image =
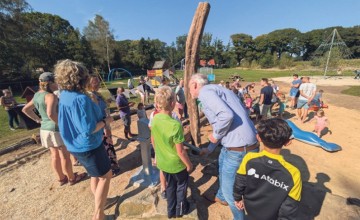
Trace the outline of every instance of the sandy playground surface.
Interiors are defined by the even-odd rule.
[[[358,209],[349,217],[347,209],[338,208],[339,204],[330,199],[330,193],[340,199],[351,197],[360,198],[360,169],[359,162],[360,154],[358,141],[360,130],[360,97],[354,97],[340,94],[341,89],[346,88],[341,80],[334,80],[333,83],[341,87],[335,87],[325,86],[331,81],[318,79],[315,83],[325,87],[324,100],[330,106],[325,112],[330,121],[330,129],[333,134],[326,134],[322,139],[339,144],[343,150],[335,153],[329,153],[320,148],[296,141],[283,150],[283,155],[301,170],[304,185],[314,186],[321,193],[312,199],[318,206],[315,212],[316,219],[340,219],[360,219],[360,210]],[[47,153],[7,171],[0,169],[0,213],[1,219],[90,219],[93,211],[93,198],[91,193],[89,179],[72,186],[58,186],[50,167],[50,157]],[[208,164],[213,164],[218,156],[216,152],[206,158],[190,157],[197,169],[191,174],[190,186],[197,204],[199,219],[231,219],[230,208],[216,204],[212,204],[203,197],[204,193],[210,195],[216,192],[217,186],[217,177],[202,170]],[[141,160],[138,142],[131,142],[124,140],[122,132],[122,122],[118,120],[112,124],[114,140],[121,169],[121,174],[112,179],[109,197],[116,196],[123,196],[124,192],[128,185],[130,177],[141,164]],[[301,124],[294,119],[295,111],[287,109],[286,117],[295,122],[302,130],[310,131],[314,128],[312,123]],[[279,83],[281,91],[288,91],[288,85],[291,80],[289,77],[275,79]],[[203,144],[207,135],[212,130],[208,125],[202,128]],[[0,156],[0,162],[7,160],[17,154],[14,152],[7,155]],[[111,215],[119,211],[117,206],[106,210],[106,214]],[[133,115],[132,131],[137,131],[136,124],[137,116]],[[75,171],[84,171],[83,167],[75,167]],[[29,150],[35,146],[27,146]],[[257,86],[256,91],[260,91]]]

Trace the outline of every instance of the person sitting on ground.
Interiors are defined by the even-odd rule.
[[[154,116],[151,126],[151,139],[152,143],[155,143],[155,154],[157,166],[164,174],[166,181],[167,213],[169,218],[180,217],[188,213],[189,209],[189,204],[186,197],[187,193],[189,174],[192,170],[193,166],[182,144],[185,140],[181,123],[171,117],[171,115],[176,103],[175,94],[170,87],[164,86],[157,91],[155,95],[155,103],[160,112]]]
[[[327,117],[326,118],[325,113],[323,109],[319,109],[314,117],[311,121],[315,120],[316,121],[315,125],[314,132],[316,132],[317,136],[320,137],[322,136],[322,132],[324,131],[327,126],[329,126],[329,121]]]
[[[96,104],[100,107],[103,117],[104,118],[105,118],[110,115],[110,111],[107,105],[111,102],[111,98],[110,100],[105,100],[105,99],[98,91],[100,88],[100,82],[99,78],[95,75],[91,75],[89,81],[89,83],[87,87],[87,91],[89,96],[95,104]],[[111,163],[111,167],[113,175],[114,176],[118,175],[120,171],[120,168],[118,162],[117,157],[113,143],[112,137],[112,133],[110,125],[106,125],[104,129],[103,142],[104,146],[109,158]]]
[[[320,108],[324,105],[323,104],[322,96],[324,92],[321,88],[316,94],[311,102],[311,105],[315,105],[315,106]]]
[[[118,93],[116,100],[117,107],[119,111],[120,117],[122,120],[124,124],[124,134],[126,139],[131,140],[133,140],[131,138],[136,135],[131,133],[131,116],[130,107],[131,107],[136,103],[132,102],[128,102],[128,100],[124,94],[123,94],[125,90],[123,89],[125,88],[121,87],[117,89],[117,95]]]
[[[309,107],[316,93],[316,85],[312,83],[310,83],[310,78],[308,77],[303,77],[302,79],[302,83],[299,88],[300,94],[297,104],[297,109],[298,119],[301,120],[302,123],[304,123],[307,118]]]
[[[53,94],[53,91],[57,90],[57,84],[55,83],[54,74],[49,72],[45,72],[40,75],[39,80],[39,91],[35,93],[33,99],[25,105],[22,111],[31,119],[41,124],[40,131],[40,135],[42,146],[50,150],[51,158],[51,164],[54,171],[61,186],[69,182],[72,186],[86,177],[86,173],[78,174],[73,172],[70,155],[60,135],[57,123],[58,123],[58,100],[57,96]],[[39,113],[41,118],[33,111],[35,107]]]
[[[19,125],[18,116],[16,111],[12,108],[16,107],[17,103],[12,95],[12,94],[9,89],[2,90],[4,96],[0,97],[0,105],[3,106],[8,115],[8,121],[10,129],[11,130],[15,130],[14,123],[14,121],[18,128]]]
[[[253,112],[254,112],[253,108],[252,107],[253,101],[250,95],[246,93],[244,96],[244,98],[245,106],[247,110],[249,115]]]
[[[143,103],[139,102],[141,103],[138,103],[137,110],[137,115],[139,119],[145,118],[148,119]]]
[[[261,219],[297,219],[297,213],[301,196],[302,186],[302,182],[300,172],[296,167],[286,161],[280,153],[283,146],[288,146],[291,142],[290,138],[292,134],[292,130],[284,120],[276,118],[263,120],[257,125],[257,139],[264,144],[264,150],[258,153],[250,152],[244,157],[235,177],[234,192],[235,205],[240,210],[246,209],[249,219],[263,220]]]
[[[260,102],[259,100],[260,109],[261,119],[267,119],[270,115],[271,117],[271,106],[272,102],[271,101],[273,94],[273,89],[268,83],[268,79],[266,78],[262,78],[260,82],[260,83],[262,87],[260,95]]]

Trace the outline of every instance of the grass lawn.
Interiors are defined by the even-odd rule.
[[[345,90],[341,91],[342,94],[345,94],[355,96],[360,96],[360,86],[349,86],[351,87]]]
[[[10,146],[10,145],[20,141],[29,137],[31,137],[31,135],[35,133],[35,134],[39,133],[39,129],[27,130],[26,128],[20,129],[16,129],[15,131],[11,131],[9,128],[8,121],[8,116],[6,111],[1,107],[0,110],[0,125],[1,123],[0,130],[0,149],[6,147]],[[22,103],[26,102],[26,100],[21,98],[19,94],[15,94],[14,97],[18,103]]]

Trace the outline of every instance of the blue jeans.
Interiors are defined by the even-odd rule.
[[[14,128],[14,123],[12,122],[15,122],[17,126],[19,126],[19,122],[18,120],[16,111],[12,109],[8,110],[7,111],[8,115],[9,123],[10,128]]]
[[[247,152],[230,151],[225,148],[227,147],[223,147],[220,154],[219,159],[219,189],[216,195],[217,198],[228,203],[233,215],[234,220],[244,220],[244,211],[238,210],[235,206],[233,194],[233,190],[235,179],[236,173],[241,163],[243,158]],[[257,148],[249,152],[258,152],[260,148]]]

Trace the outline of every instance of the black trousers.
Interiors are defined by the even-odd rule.
[[[171,174],[164,172],[165,177],[167,185],[166,189],[167,205],[168,214],[168,218],[176,217],[180,217],[188,212],[189,208],[189,204],[186,198],[187,196],[187,192],[189,175],[186,169],[184,169],[184,170],[180,172],[175,174]]]

